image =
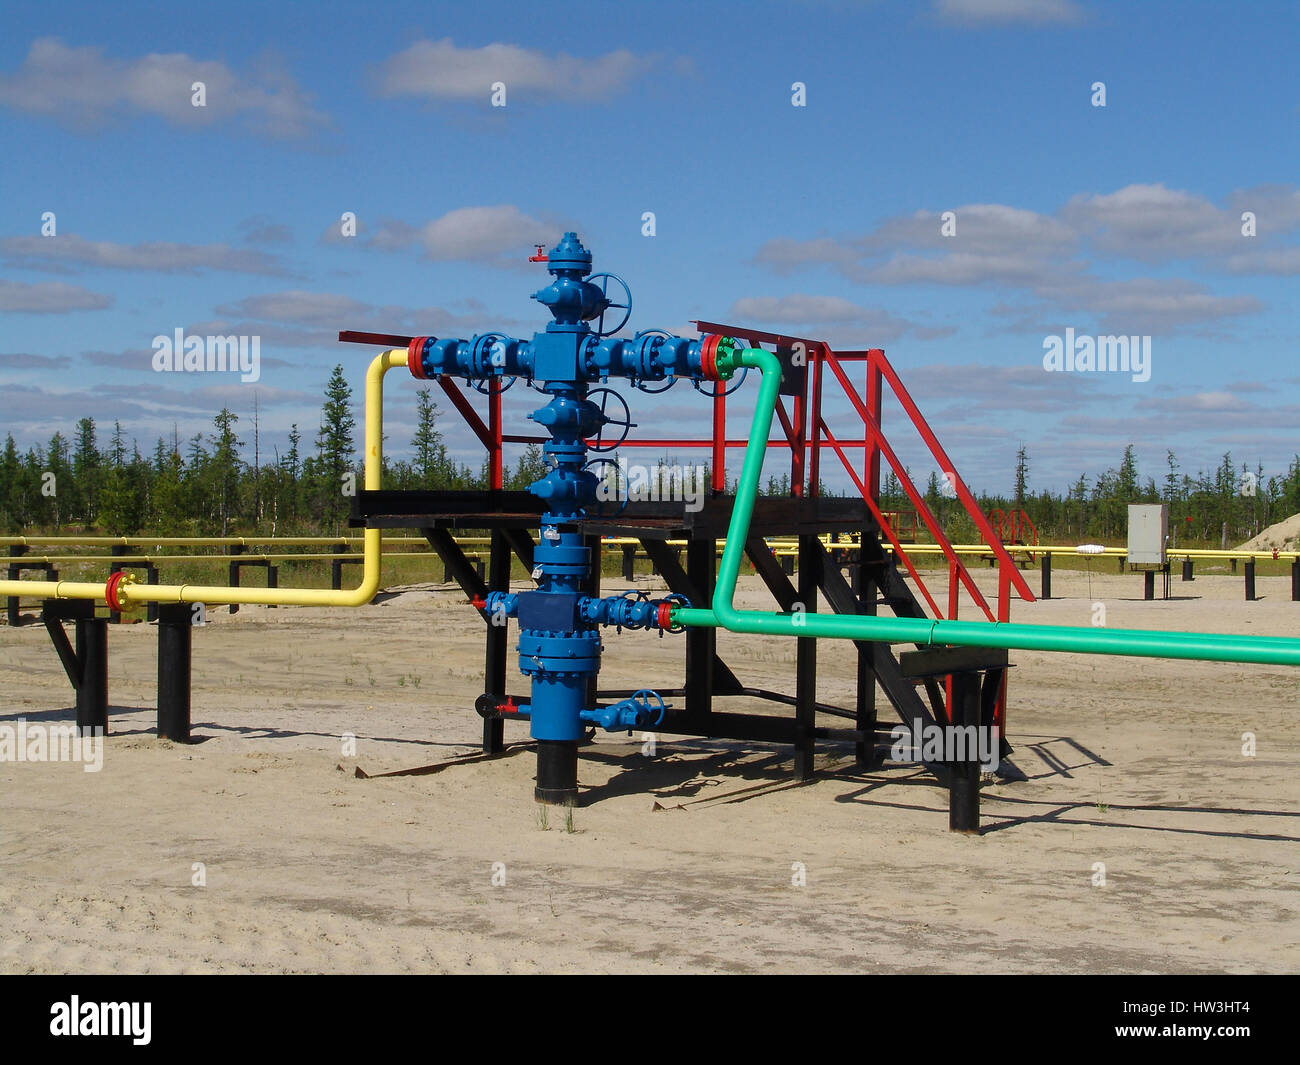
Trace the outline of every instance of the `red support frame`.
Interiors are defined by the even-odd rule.
[[[990,621],[1008,621],[1012,588],[1022,600],[1032,602],[1035,597],[1005,547],[1000,531],[995,531],[881,349],[835,352],[824,341],[705,321],[694,323],[701,334],[720,334],[745,340],[752,346],[771,344],[786,363],[800,352],[806,360],[797,389],[785,392],[792,400],[789,412],[779,394],[775,413],[782,437],[770,438],[767,445],[790,449],[790,495],[816,498],[821,476],[821,451],[828,447],[835,453],[935,619],[946,617],[907,553],[892,519],[901,524],[901,514],[883,512],[880,505],[881,458],[887,461],[914,507],[912,537],[918,518],[944,552],[948,571],[947,618],[957,617],[962,586]],[[882,428],[882,403],[886,385],[937,462],[998,564],[997,613],[987,602],[904,467]],[[437,382],[488,452],[491,488],[503,488],[503,443],[544,443],[546,437],[504,434],[500,381],[489,381],[486,424],[456,381],[442,376]],[[717,393],[711,400],[711,434],[709,438],[626,438],[621,446],[664,449],[681,448],[710,449],[712,461],[712,489],[719,494],[725,490],[727,449],[747,447],[749,438],[727,439],[727,396]],[[841,440],[830,430],[823,413],[823,395],[827,368],[862,421],[862,436]],[[412,338],[373,333],[340,333],[340,340],[397,347],[407,346]],[[865,362],[865,392],[860,395],[851,383],[843,364]],[[1005,736],[1006,679],[1004,675],[994,720]],[[864,450],[860,475],[847,453],[848,448]],[[1013,530],[1019,531],[1018,514],[1012,517]]]

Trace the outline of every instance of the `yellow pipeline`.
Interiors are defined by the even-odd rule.
[[[269,545],[344,545],[362,542],[363,536],[280,536],[179,537],[159,536],[143,533],[135,536],[22,536],[0,537],[0,546],[32,546],[43,544],[82,546],[133,546],[146,543],[161,546],[234,546],[253,547]],[[426,543],[423,537],[384,537],[384,543]]]
[[[375,528],[364,531],[363,570],[360,584],[352,590],[233,587],[229,586],[120,584],[116,595],[123,605],[147,601],[192,603],[330,606],[360,606],[369,602],[379,588],[381,564],[381,532]],[[386,350],[374,358],[367,371],[365,389],[365,422],[364,486],[366,490],[379,490],[382,464],[382,393],[383,377],[389,369],[408,364],[406,350]],[[105,584],[92,582],[2,580],[0,584],[0,596],[33,596],[42,598],[105,599]]]

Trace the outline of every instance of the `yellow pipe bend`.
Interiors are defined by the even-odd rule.
[[[366,529],[364,533],[362,575],[359,585],[351,590],[236,587],[209,585],[172,585],[120,584],[116,595],[123,605],[152,601],[225,604],[332,606],[359,606],[368,603],[379,589],[382,549],[380,529]],[[366,490],[379,490],[382,464],[382,392],[384,375],[392,368],[407,365],[407,351],[391,348],[377,355],[368,366],[365,387],[365,419],[364,486]],[[53,598],[101,600],[105,598],[105,584],[90,582],[2,580],[0,584],[0,596],[27,596]]]

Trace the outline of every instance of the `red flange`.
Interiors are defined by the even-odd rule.
[[[514,703],[512,696],[508,696],[506,702],[497,704],[496,709],[503,714],[515,714],[518,710],[518,704]]]
[[[426,380],[427,376],[424,372],[422,362],[424,347],[429,337],[416,337],[411,339],[408,348],[408,368],[414,378]]]
[[[657,612],[657,622],[658,628],[662,631],[670,631],[672,624],[671,618],[672,602],[665,600],[659,604]]]
[[[487,604],[486,599],[478,595],[475,595],[470,602],[473,607],[481,612],[486,608]]]
[[[104,596],[109,608],[119,613],[125,609],[123,605],[119,600],[117,594],[119,585],[125,576],[125,571],[119,571],[110,575],[106,583]]]
[[[701,370],[706,379],[717,381],[722,380],[717,376],[716,359],[716,350],[722,337],[717,334],[708,334],[701,343],[700,353],[701,359]]]

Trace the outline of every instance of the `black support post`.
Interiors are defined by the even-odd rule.
[[[952,726],[946,730],[945,755],[949,777],[949,830],[971,834],[979,833],[981,768],[979,751],[991,743],[991,735],[983,730],[991,727],[996,702],[1008,661],[1007,650],[967,647],[931,648],[899,654],[900,673],[905,677],[916,678],[950,676],[952,685]]]
[[[1149,601],[1154,599],[1155,583],[1155,570],[1146,570],[1144,573],[1144,599]]]
[[[949,826],[951,831],[978,834],[980,825],[980,769],[977,737],[981,719],[981,675],[974,670],[952,673],[953,712],[956,724],[966,732],[967,738],[962,753],[964,757],[949,762]]]
[[[82,616],[75,621],[76,656],[80,669],[80,686],[77,690],[76,707],[77,724],[80,730],[97,729],[106,735],[108,724],[107,666],[107,643],[108,619]]]
[[[1293,602],[1300,602],[1300,557],[1293,560],[1291,568],[1291,598]]]
[[[488,617],[484,678],[484,691],[499,697],[505,697],[508,648],[508,625],[494,625]],[[494,529],[491,533],[489,584],[491,590],[508,592],[511,564],[511,548],[502,530]],[[500,753],[504,748],[503,721],[499,716],[485,718],[483,722],[482,749],[485,754]]]
[[[337,591],[342,589],[342,562],[336,559],[331,561],[331,589]],[[331,549],[332,554],[341,554],[346,552],[347,548],[347,544],[335,544]]]
[[[814,765],[817,639],[801,637],[797,639],[796,658],[796,739],[794,755],[794,776],[799,782],[812,779]],[[816,536],[804,534],[799,537],[798,595],[800,604],[806,614],[816,612],[823,558],[820,543]]]
[[[238,587],[240,583],[240,562],[231,560],[228,567],[228,584],[232,587]],[[235,556],[242,555],[245,551],[245,547],[242,543],[230,546],[230,555]],[[232,615],[237,613],[239,609],[239,604],[232,603],[228,605],[228,613]]]
[[[1181,578],[1182,582],[1189,582],[1194,580],[1193,560],[1189,557],[1183,560]]]
[[[20,600],[18,596],[8,596],[6,600],[7,621],[10,626],[17,626],[21,623],[19,610]],[[8,554],[12,558],[19,557],[27,553],[29,549],[26,545],[10,545]],[[21,572],[20,567],[11,563],[8,567],[8,580],[20,580]]]
[[[1251,557],[1246,560],[1244,570],[1245,598],[1248,602],[1256,600],[1256,563],[1254,557]]]
[[[636,548],[634,544],[626,544],[622,546],[622,578],[627,581],[632,581],[635,577],[634,565]]]
[[[190,741],[191,719],[191,676],[193,619],[191,603],[168,603],[158,605],[158,678],[157,727],[158,737],[185,744]]]
[[[857,682],[855,717],[855,726],[861,735],[855,744],[855,757],[858,764],[865,768],[872,768],[875,756],[874,738],[877,726],[876,683],[874,664],[875,645],[856,642]],[[858,613],[873,615],[878,614],[878,568],[868,564],[867,539],[878,535],[873,523],[865,524],[860,531],[860,546],[858,552]]]
[[[712,711],[714,669],[713,664],[716,648],[716,629],[702,626],[687,628],[685,635],[685,711],[692,728],[705,735],[709,734]],[[706,599],[699,602],[693,601],[692,606],[711,607],[716,573],[716,562],[713,539],[710,533],[689,539],[687,550],[687,577]]]
[[[1044,552],[1041,561],[1041,593],[1040,598],[1044,600],[1050,600],[1052,596],[1051,584],[1052,578],[1052,556],[1050,552]]]

